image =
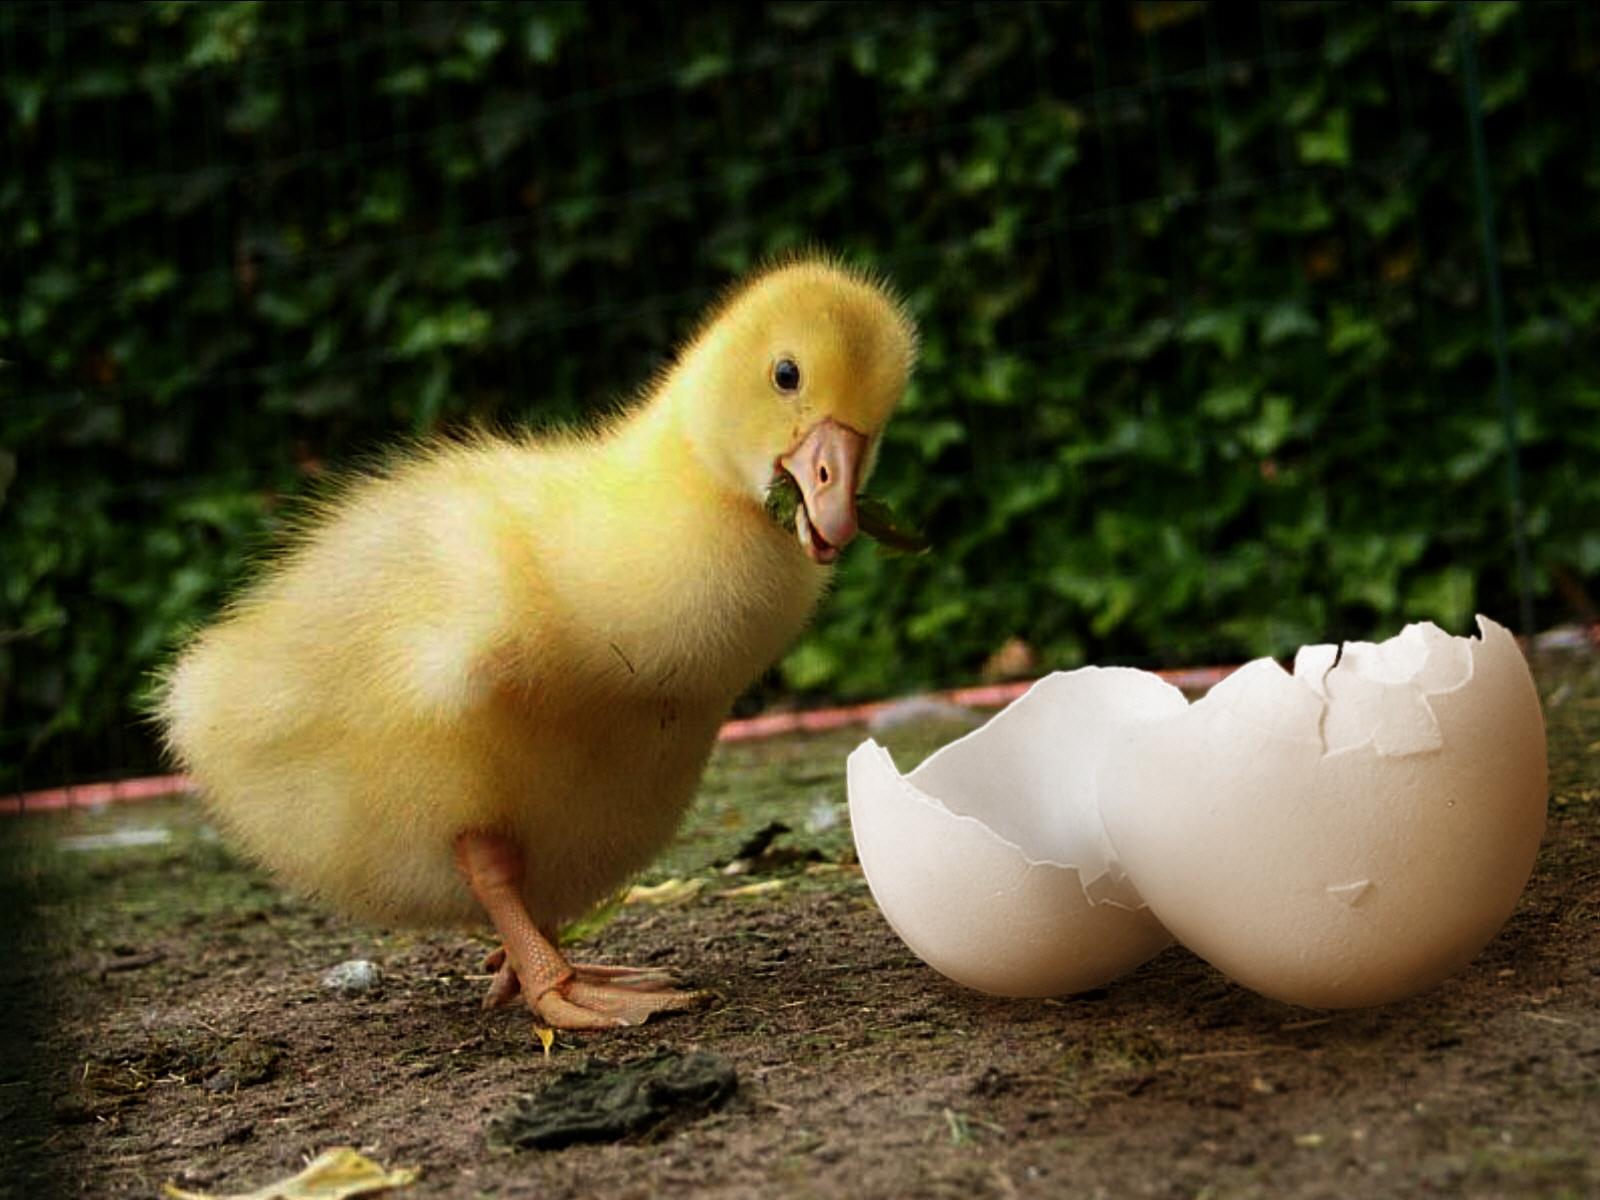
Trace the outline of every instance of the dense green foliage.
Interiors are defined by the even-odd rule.
[[[0,6],[5,165],[0,189],[0,758],[13,781],[147,761],[131,703],[175,637],[215,608],[293,492],[395,438],[476,422],[568,421],[637,387],[719,285],[776,250],[818,242],[884,268],[905,290],[926,334],[923,364],[872,486],[939,542],[919,559],[852,551],[819,628],[785,661],[778,687],[853,696],[967,679],[1008,634],[1028,638],[1048,668],[1109,659],[1174,662],[1265,653],[1432,616],[1459,631],[1475,607],[1515,621],[1516,574],[1457,26],[1470,20],[1477,46],[1540,619],[1581,610],[1600,571],[1600,21],[1585,4],[1204,4],[714,5],[157,3]]]

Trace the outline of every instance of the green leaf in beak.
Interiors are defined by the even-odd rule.
[[[927,552],[931,547],[931,541],[914,524],[896,514],[887,502],[862,493],[855,498],[859,533],[877,542],[881,553],[915,555]],[[793,531],[796,513],[802,502],[802,495],[798,485],[790,475],[781,472],[768,486],[765,501],[765,510],[774,523],[786,532]]]
[[[927,552],[932,544],[925,534],[913,524],[898,515],[886,501],[863,494],[855,497],[859,533],[878,541],[881,553],[919,555]]]

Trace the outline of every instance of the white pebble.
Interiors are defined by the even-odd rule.
[[[378,965],[368,960],[356,959],[342,962],[327,970],[320,979],[323,988],[350,995],[364,994],[374,990],[382,983],[382,973]]]
[[[842,812],[842,806],[828,800],[819,800],[809,809],[805,824],[805,830],[810,833],[821,833],[833,828],[839,824]]]

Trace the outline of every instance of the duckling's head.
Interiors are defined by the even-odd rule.
[[[831,563],[857,530],[855,499],[874,463],[882,430],[903,394],[916,353],[916,329],[904,306],[877,279],[829,260],[808,258],[777,265],[741,285],[706,321],[666,381],[697,462],[721,487],[759,503],[782,471],[794,477],[804,506],[796,521],[805,551],[817,563]]]

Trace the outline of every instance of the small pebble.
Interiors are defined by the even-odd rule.
[[[1534,650],[1544,652],[1555,651],[1578,652],[1589,651],[1595,649],[1595,641],[1590,630],[1581,625],[1567,625],[1550,629],[1535,636],[1532,641]]]
[[[842,806],[829,801],[824,800],[815,802],[808,812],[805,822],[805,830],[813,834],[827,831],[838,825],[841,817]]]
[[[358,995],[374,991],[382,983],[382,973],[377,964],[368,960],[356,959],[339,963],[325,972],[321,979],[322,986],[327,989],[349,995]]]

